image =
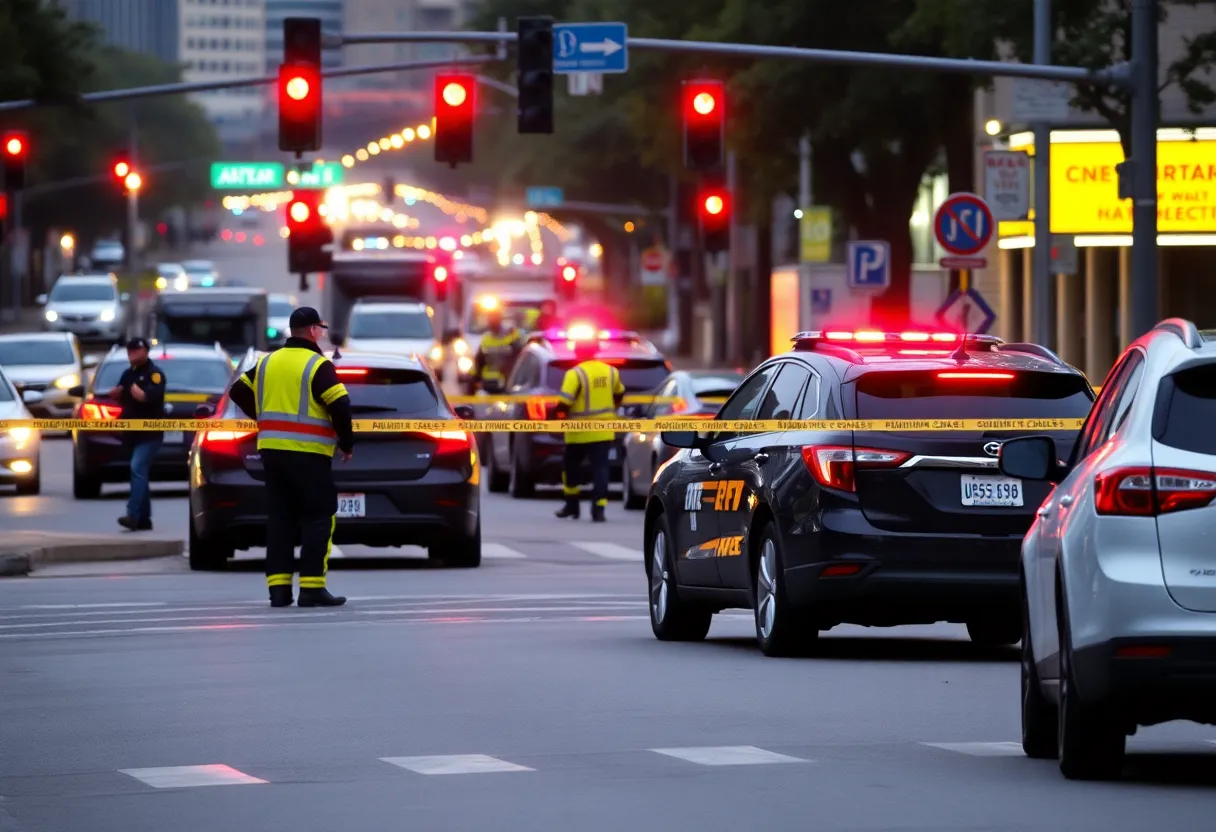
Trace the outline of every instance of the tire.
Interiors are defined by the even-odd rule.
[[[652,631],[658,640],[683,642],[704,640],[710,628],[713,614],[709,609],[689,603],[680,596],[674,565],[670,528],[665,514],[660,514],[654,521],[652,534],[647,542],[651,557],[648,598]]]
[[[966,626],[971,641],[978,646],[990,647],[1011,646],[1017,644],[1022,638],[1023,627],[1020,621],[1016,619],[993,618],[968,622]]]
[[[41,469],[40,464],[36,464],[34,476],[16,482],[16,494],[20,496],[35,496],[40,494],[41,490]]]
[[[510,471],[501,471],[498,467],[493,448],[493,439],[486,443],[487,449],[484,456],[486,460],[487,480],[488,490],[492,493],[507,493],[510,483]]]
[[[640,510],[644,508],[646,504],[646,496],[637,494],[633,491],[628,458],[622,464],[622,483],[623,505],[626,510]]]
[[[763,654],[770,657],[805,656],[812,651],[818,640],[818,628],[793,608],[786,595],[784,585],[783,563],[775,525],[770,520],[759,535],[754,581],[754,611],[757,642]]]
[[[1126,733],[1110,712],[1101,706],[1082,702],[1077,694],[1073,673],[1071,635],[1063,597],[1057,601],[1057,618],[1059,629],[1060,675],[1057,757],[1060,770],[1064,777],[1070,780],[1113,780],[1121,777],[1126,748]]]
[[[73,472],[73,495],[75,499],[97,499],[101,493],[101,481],[99,477],[86,474],[74,467]]]
[[[511,497],[517,499],[527,499],[535,496],[535,481],[533,477],[522,470],[520,458],[516,451],[516,446],[513,442],[511,446],[510,461],[509,484],[508,489]]]
[[[480,566],[482,557],[481,546],[481,534],[480,521],[473,535],[460,537],[441,547],[432,547],[427,551],[430,556],[440,561],[446,566],[454,568],[476,568]]]
[[[1043,695],[1030,637],[1028,601],[1023,590],[1022,608],[1021,689],[1021,715],[1022,745],[1025,755],[1034,759],[1055,759],[1058,752],[1058,717],[1056,706]]]
[[[189,550],[188,554],[189,566],[192,571],[221,571],[226,569],[228,561],[235,555],[234,548],[221,540],[206,540],[198,536],[192,517],[188,521],[189,530],[188,537]]]

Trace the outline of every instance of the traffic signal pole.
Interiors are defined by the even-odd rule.
[[[1052,349],[1056,333],[1053,317],[1055,309],[1053,284],[1051,270],[1050,180],[1051,148],[1051,126],[1044,121],[1033,125],[1035,155],[1034,164],[1034,236],[1035,244],[1032,257],[1033,269],[1031,283],[1033,322],[1028,328],[1034,341]],[[1050,65],[1052,35],[1051,0],[1035,0],[1034,13],[1034,62],[1039,65]]]

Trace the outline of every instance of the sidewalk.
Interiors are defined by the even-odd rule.
[[[43,310],[39,307],[23,307],[19,312],[15,320],[10,320],[5,317],[0,317],[0,334],[20,333],[34,331],[43,331]]]

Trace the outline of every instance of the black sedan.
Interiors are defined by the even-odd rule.
[[[457,426],[455,419],[472,417],[465,407],[451,408],[430,368],[415,358],[366,354],[335,359],[338,374],[350,393],[354,419],[416,419],[452,423],[451,429],[423,432],[357,432],[353,460],[334,460],[334,475],[340,494],[333,543],[377,547],[424,546],[432,558],[454,567],[477,567],[482,559],[479,492],[480,464],[471,435]],[[256,446],[257,434],[217,429],[199,433],[190,452],[189,559],[192,570],[222,569],[237,549],[264,547],[267,518],[264,469]],[[226,395],[213,413],[209,408],[198,415],[241,420],[244,415]],[[230,381],[250,367],[252,355],[239,365]]]

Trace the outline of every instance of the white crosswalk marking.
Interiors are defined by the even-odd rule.
[[[920,743],[921,745],[973,756],[991,757],[996,756],[1022,756],[1024,753],[1020,742],[1005,741],[1007,742],[975,742],[953,743]]]
[[[333,544],[330,549],[330,553],[329,557],[332,559],[340,559],[345,557],[345,554],[341,548]]]
[[[649,749],[653,752],[707,766],[723,766],[810,762],[803,759],[768,751],[754,746],[712,746],[708,747],[662,748]]]
[[[264,784],[269,782],[246,774],[229,766],[221,764],[129,769],[119,771],[155,788],[176,788],[252,784]]]
[[[597,541],[582,542],[578,541],[570,541],[570,545],[581,550],[606,559],[640,562],[644,559],[640,549],[635,549],[617,544]]]
[[[520,559],[528,557],[524,553],[500,543],[489,542],[482,544],[482,557],[489,559]]]
[[[467,754],[465,755],[448,755],[380,758],[383,761],[420,774],[433,775],[531,771],[535,770],[490,756],[479,754]]]

